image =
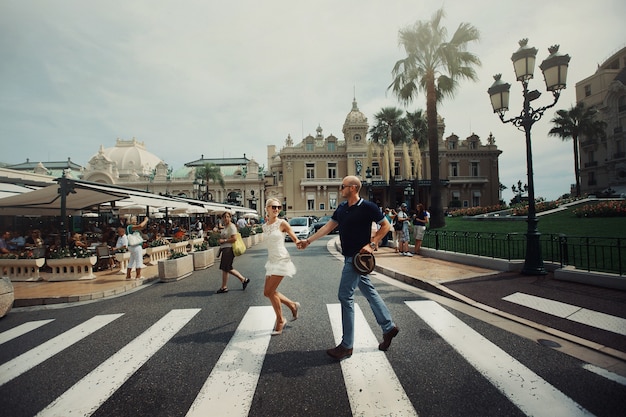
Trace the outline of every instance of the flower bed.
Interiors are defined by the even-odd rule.
[[[84,258],[69,258],[47,259],[46,263],[52,270],[51,276],[48,279],[48,281],[67,281],[93,279],[97,276],[93,272],[93,267],[97,261],[96,255]]]
[[[626,217],[626,201],[612,200],[607,201],[602,201],[592,204],[587,204],[577,209],[573,210],[573,214],[580,218],[584,217],[588,218],[593,217]]]
[[[19,259],[16,258],[12,259],[4,258],[0,260],[0,275],[7,277],[12,281],[38,281],[42,279],[40,275],[40,268],[45,264],[45,258]]]
[[[172,254],[173,258],[159,261],[158,266],[158,275],[161,282],[168,282],[180,280],[190,275],[194,271],[193,256],[182,255],[179,251],[178,253]]]

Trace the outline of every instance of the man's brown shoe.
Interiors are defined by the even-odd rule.
[[[383,351],[387,351],[390,345],[393,338],[399,333],[399,330],[396,326],[389,331],[388,332],[383,334],[383,341],[378,345],[379,350]]]
[[[336,347],[331,349],[326,350],[327,354],[337,360],[341,360],[343,359],[351,356],[353,352],[352,348],[349,349],[344,347],[341,344]]]

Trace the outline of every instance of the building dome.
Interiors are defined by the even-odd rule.
[[[139,176],[150,175],[158,164],[162,162],[160,158],[146,150],[143,142],[139,142],[134,138],[130,140],[122,140],[117,138],[115,147],[105,149],[101,151],[105,158],[115,163],[120,177],[123,177],[135,174]]]
[[[344,127],[348,125],[363,124],[367,124],[367,118],[358,108],[357,103],[355,98],[352,104],[352,109],[347,115],[345,120]]]

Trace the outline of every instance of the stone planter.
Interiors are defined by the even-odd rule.
[[[161,282],[167,282],[180,280],[190,275],[194,269],[193,256],[189,255],[174,259],[169,259],[158,261],[158,275]]]
[[[211,248],[203,251],[195,251],[191,253],[193,260],[193,264],[194,270],[200,270],[205,269],[209,267],[214,264],[215,261],[214,250]]]
[[[11,309],[14,301],[14,289],[10,279],[6,277],[2,277],[0,280],[0,317],[4,317]]]
[[[93,267],[97,261],[97,256],[92,256],[87,258],[70,258],[50,259],[46,259],[46,263],[52,270],[51,276],[48,279],[48,281],[68,281],[94,279],[96,276],[93,272]]]
[[[191,239],[188,241],[190,248],[188,252],[195,252],[195,250],[194,246],[196,245],[200,245],[204,242],[204,238],[194,238],[196,239]]]
[[[115,259],[119,262],[120,268],[120,269],[117,274],[125,274],[127,269],[130,257],[130,252],[124,252],[122,253],[115,253]]]
[[[0,259],[0,276],[9,278],[12,281],[38,281],[42,279],[40,275],[40,269],[45,263],[45,258],[37,258],[35,259]]]
[[[186,248],[189,242],[185,241],[181,241],[183,242],[171,243],[169,245],[169,249],[172,251],[176,253],[185,253],[187,252]]]
[[[163,260],[168,258],[170,253],[170,249],[169,245],[162,245],[164,246],[150,247],[146,248],[146,253],[149,257],[148,265],[155,265],[158,261]]]

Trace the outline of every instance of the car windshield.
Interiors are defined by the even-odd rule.
[[[329,216],[324,216],[319,219],[319,222],[328,222],[333,217]]]
[[[289,222],[290,225],[293,226],[306,226],[307,224],[307,219],[305,218],[292,218]]]

